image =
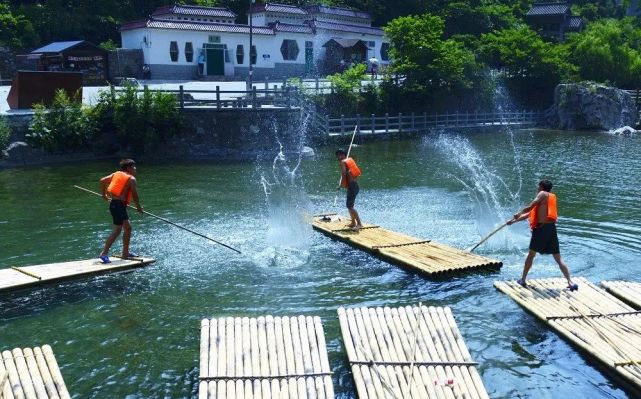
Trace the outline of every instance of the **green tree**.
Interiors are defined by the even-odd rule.
[[[578,67],[581,79],[601,82],[608,82],[617,86],[635,88],[641,86],[641,28],[638,28],[632,19],[627,18],[622,20],[607,19],[590,23],[585,31],[570,36],[567,41],[570,53],[570,60]]]
[[[559,82],[573,79],[576,75],[576,67],[568,61],[568,49],[565,45],[546,42],[527,26],[523,25],[517,27],[483,35],[481,39],[481,58],[491,67],[505,69],[508,83],[522,95],[531,97],[535,102],[549,103],[553,90]]]
[[[25,49],[37,45],[39,40],[35,30],[30,21],[23,15],[13,13],[8,3],[0,0],[0,45],[9,47],[15,49]]]

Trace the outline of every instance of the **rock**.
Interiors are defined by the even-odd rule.
[[[304,146],[302,151],[301,153],[302,157],[307,158],[312,158],[315,156],[315,152],[312,148],[305,146]]]
[[[564,130],[603,130],[610,131],[628,125],[635,125],[638,117],[636,106],[630,94],[620,89],[593,83],[576,83],[574,84],[560,84],[556,87],[553,106],[545,112],[546,125],[552,128]]]
[[[639,134],[637,133],[641,132],[629,126],[625,126],[620,128],[610,131],[611,134],[629,136],[635,134]]]

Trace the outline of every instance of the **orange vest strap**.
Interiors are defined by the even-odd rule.
[[[360,169],[352,158],[347,158],[342,162],[344,162],[348,172],[350,172],[351,176],[355,178],[359,177],[362,173]],[[347,176],[343,174],[341,181],[341,186],[343,187],[347,187],[348,185]]]

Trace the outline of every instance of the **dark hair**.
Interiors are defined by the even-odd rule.
[[[119,163],[121,170],[125,171],[128,167],[133,166],[135,165],[135,161],[132,159],[122,159]]]
[[[553,186],[552,182],[550,180],[544,179],[539,182],[539,186],[541,187],[543,191],[550,192]]]
[[[337,149],[335,153],[336,157],[337,156],[340,154],[347,155],[347,152],[343,149]]]

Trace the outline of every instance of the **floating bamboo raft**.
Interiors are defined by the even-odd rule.
[[[5,399],[32,398],[44,399],[49,398],[70,398],[52,350],[48,344],[41,347],[7,350],[3,351],[0,361],[0,398]]]
[[[342,334],[359,398],[401,399],[420,398],[464,398],[469,399],[489,397],[459,331],[449,308],[435,307],[407,307],[396,308],[357,308],[353,309],[339,308],[338,312]]]
[[[215,318],[201,320],[200,371],[199,398],[302,398],[334,399],[334,394],[322,323],[319,317],[277,317],[267,316],[255,318]]]
[[[331,237],[373,254],[384,260],[397,264],[403,267],[430,275],[476,268],[498,268],[502,267],[502,262],[483,257],[472,253],[454,248],[429,240],[424,240],[385,229],[378,226],[365,223],[363,229],[355,232],[346,227],[350,220],[333,214],[314,216],[312,224],[313,228]]]
[[[637,282],[615,281],[602,281],[601,284],[608,292],[637,309],[641,309],[641,283]]]
[[[141,267],[155,262],[155,259],[139,257],[141,258],[122,259],[112,258],[112,263],[104,264],[97,259],[37,265],[35,266],[15,267],[0,269],[0,292],[6,292],[69,280],[83,278],[109,273],[122,271]]]
[[[626,387],[637,395],[641,395],[641,313],[621,301],[583,278],[574,279],[579,285],[578,291],[571,292],[566,289],[567,283],[564,278],[528,280],[529,288],[523,288],[515,282],[499,281],[494,283],[495,287],[509,296],[552,328],[566,339],[600,362],[604,369],[624,383]]]

